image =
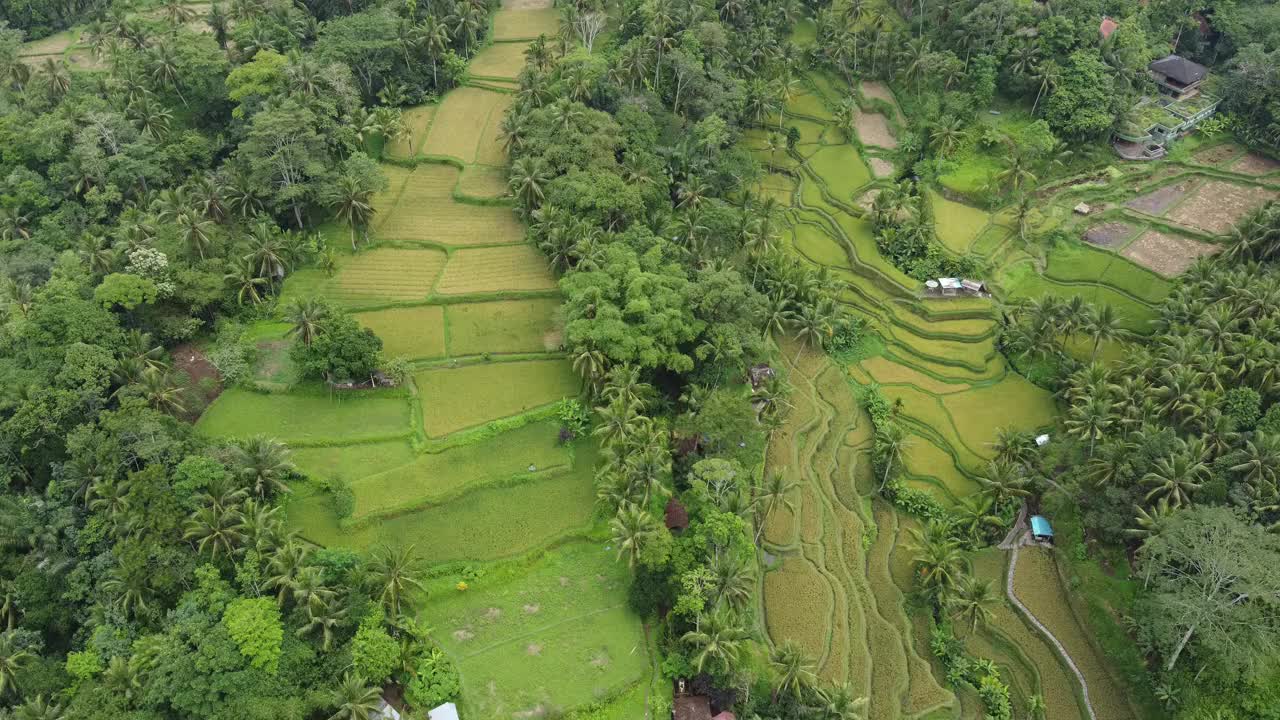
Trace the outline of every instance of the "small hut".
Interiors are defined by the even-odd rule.
[[[1044,516],[1036,515],[1030,518],[1032,534],[1035,541],[1049,543],[1053,542],[1054,533],[1048,520]]]

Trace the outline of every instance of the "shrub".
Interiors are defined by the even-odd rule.
[[[357,673],[371,682],[379,684],[391,676],[398,664],[400,652],[399,644],[385,631],[383,624],[384,615],[380,608],[370,613],[362,620],[352,641],[351,649],[353,665]]]
[[[409,704],[417,708],[432,708],[456,698],[460,689],[460,678],[455,666],[442,651],[434,647],[418,661],[414,675],[405,687],[405,697]]]
[[[304,376],[332,380],[358,379],[367,378],[376,371],[383,342],[370,330],[363,327],[348,314],[334,311],[327,320],[327,326],[324,331],[316,336],[309,345],[299,340],[295,342],[291,351],[292,358]]]
[[[1222,397],[1220,408],[1224,415],[1232,419],[1237,430],[1250,430],[1254,428],[1262,416],[1261,407],[1261,398],[1258,392],[1248,387],[1238,387],[1228,390]]]
[[[586,433],[589,428],[590,418],[588,411],[579,400],[572,398],[567,398],[560,401],[556,407],[556,415],[562,427],[561,438],[562,442],[573,439]]]

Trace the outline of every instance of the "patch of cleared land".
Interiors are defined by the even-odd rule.
[[[1161,215],[1185,196],[1197,183],[1193,180],[1184,180],[1179,182],[1167,185],[1145,194],[1134,198],[1126,203],[1127,207],[1149,215]]]
[[[1091,226],[1084,234],[1083,238],[1088,243],[1102,247],[1113,248],[1123,245],[1125,241],[1133,236],[1137,229],[1134,225],[1119,221],[1110,221]]]
[[[884,116],[878,113],[858,112],[855,122],[856,133],[863,144],[886,149],[895,149],[899,143],[893,135]]]
[[[493,26],[493,40],[499,42],[517,40],[529,40],[544,34],[552,39],[556,36],[559,25],[559,13],[553,8],[539,9],[499,13],[495,16]]]
[[[1254,152],[1250,152],[1231,165],[1230,169],[1235,172],[1257,176],[1266,175],[1280,171],[1280,160],[1265,156]]]
[[[1278,195],[1275,191],[1257,187],[1240,185],[1215,179],[1208,181],[1189,198],[1180,204],[1169,213],[1168,217],[1176,222],[1216,235],[1226,234],[1235,223]]]
[[[1218,252],[1222,248],[1180,236],[1149,229],[1121,252],[1126,257],[1143,266],[1165,277],[1174,277],[1182,273],[1200,257]]]
[[[469,67],[470,76],[480,79],[487,78],[496,78],[508,80],[514,80],[523,68],[525,62],[524,53],[529,43],[517,42],[501,42],[488,46],[473,58]]]
[[[501,104],[506,96],[487,90],[469,87],[460,87],[449,93],[437,109],[421,153],[428,156],[446,156],[455,158],[464,163],[475,163],[478,146],[481,141],[491,141],[485,131],[490,114]]]

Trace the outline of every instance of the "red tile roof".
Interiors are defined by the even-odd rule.
[[[674,496],[668,500],[665,509],[664,516],[667,529],[672,530],[685,530],[689,525],[689,519],[687,510],[684,507]]]
[[[1104,17],[1100,24],[1099,31],[1103,39],[1109,39],[1110,37],[1119,26],[1120,25],[1109,17]]]

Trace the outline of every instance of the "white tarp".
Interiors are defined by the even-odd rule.
[[[445,703],[429,711],[428,716],[428,720],[459,720],[459,718],[455,704],[451,703]]]

